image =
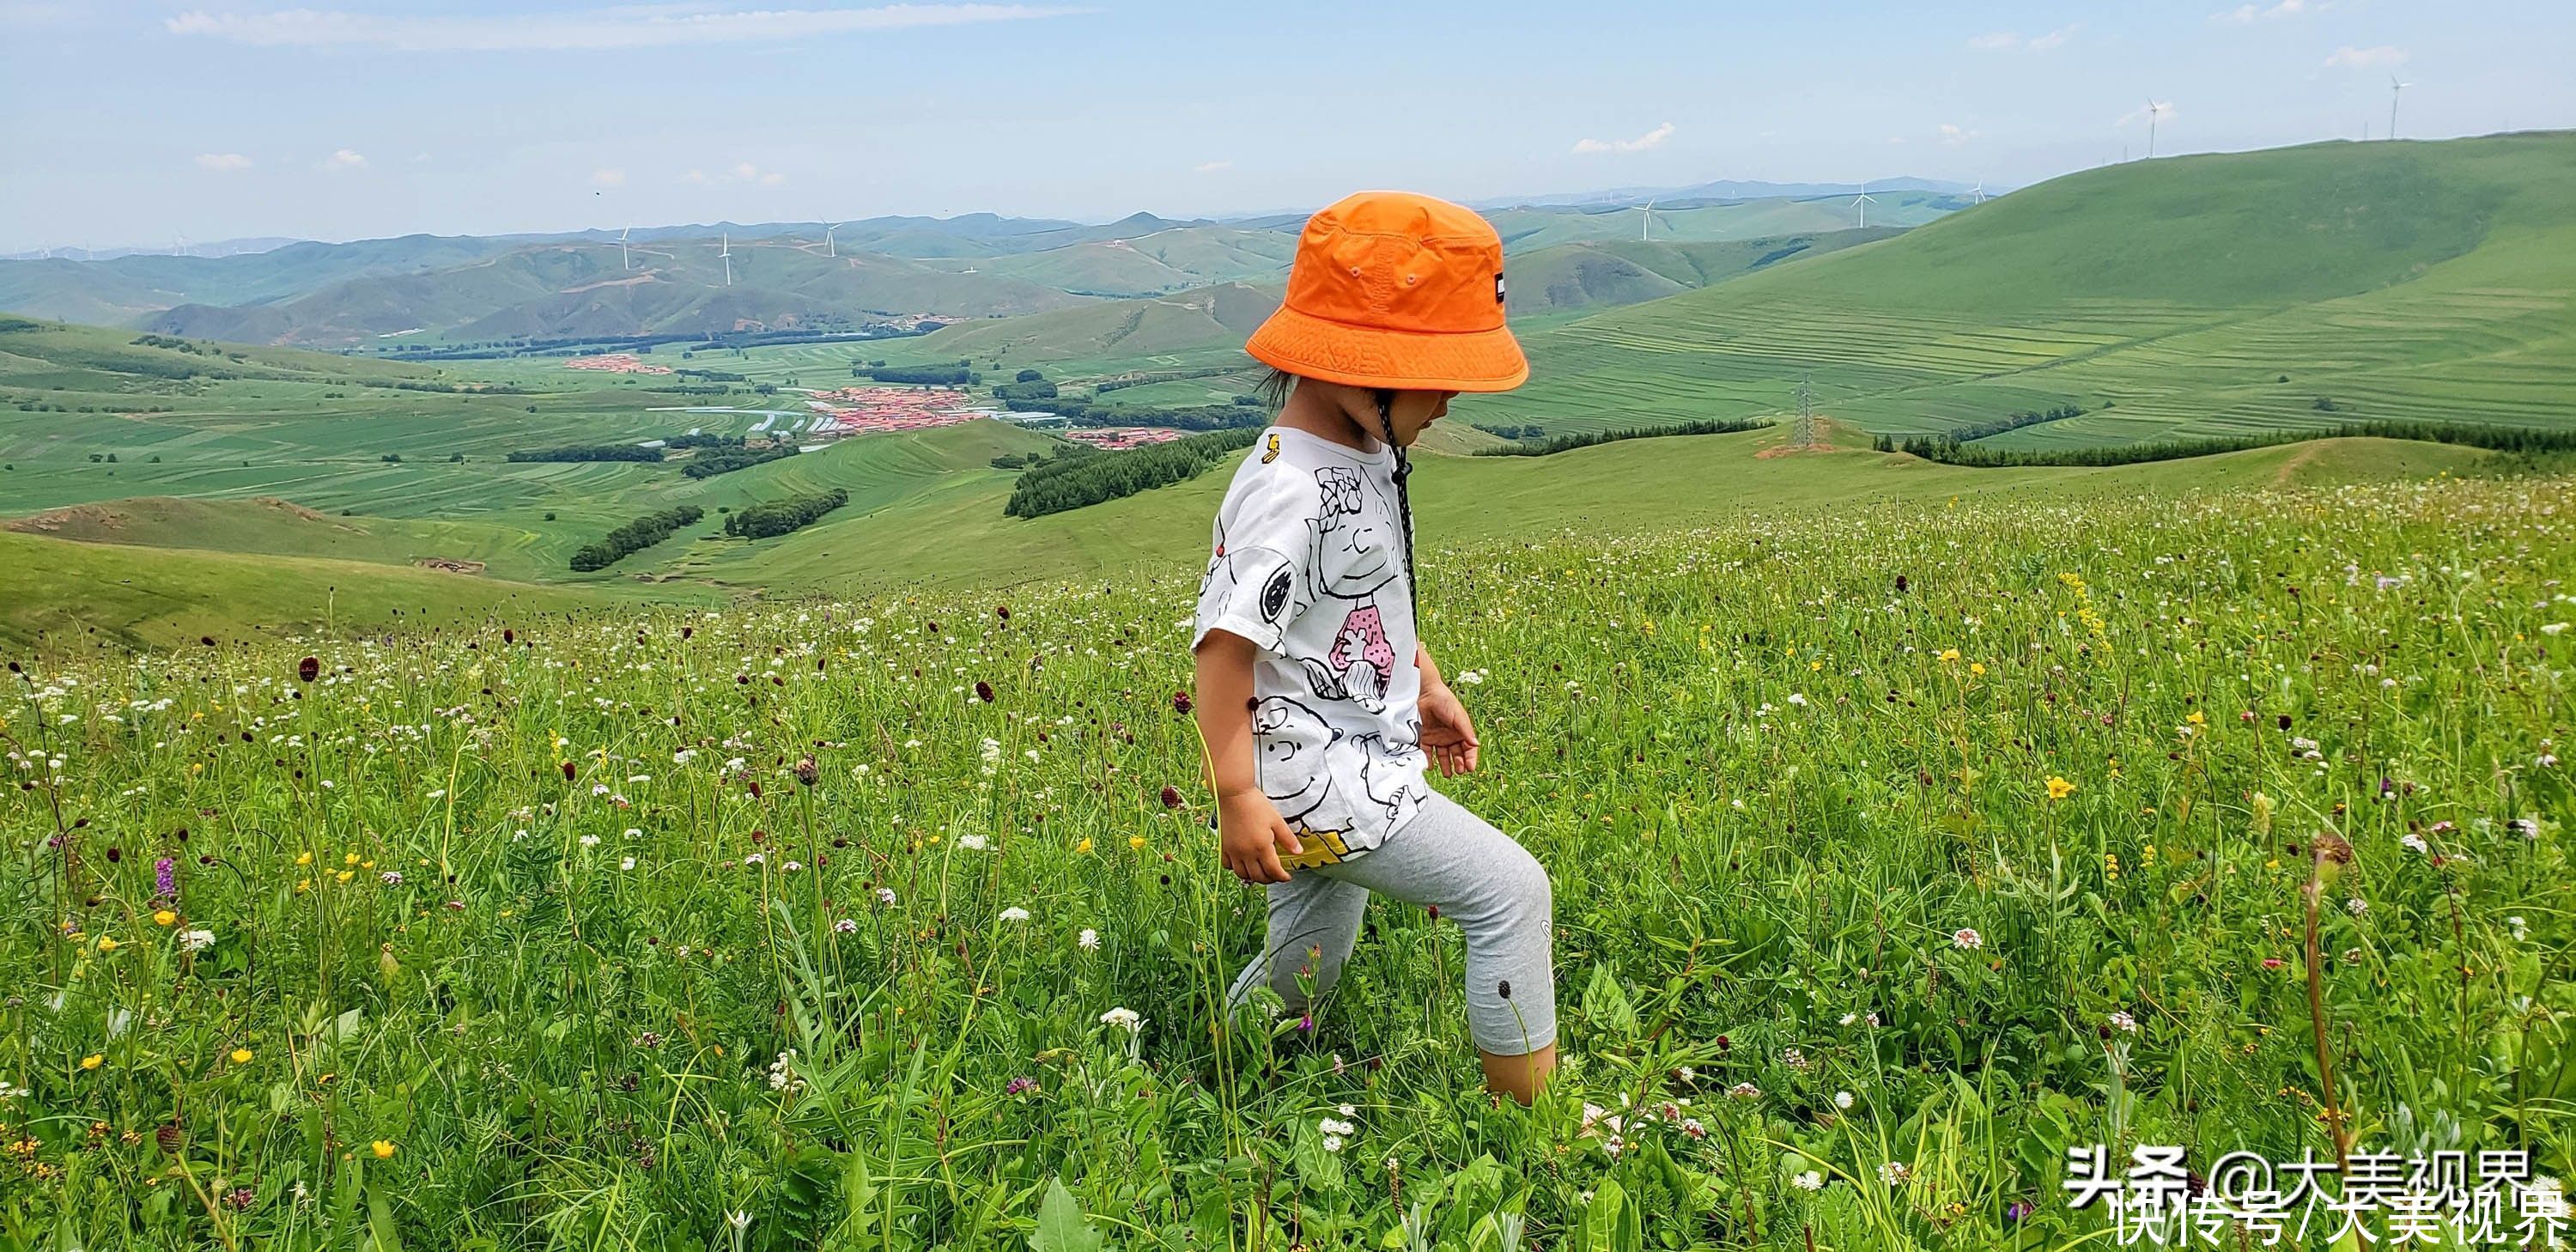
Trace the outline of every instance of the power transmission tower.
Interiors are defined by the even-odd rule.
[[[1797,413],[1792,430],[1792,446],[1799,448],[1815,448],[1818,444],[1817,433],[1812,404],[1812,391],[1808,375],[1802,372],[1801,382],[1796,386]]]

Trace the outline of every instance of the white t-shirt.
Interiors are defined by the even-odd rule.
[[[1273,426],[1262,433],[1233,478],[1214,525],[1213,550],[1199,595],[1193,646],[1211,630],[1224,630],[1256,644],[1253,719],[1260,785],[1303,844],[1305,853],[1282,862],[1296,868],[1345,860],[1383,844],[1415,814],[1426,795],[1418,703],[1420,678],[1391,451],[1382,443],[1367,453],[1291,428]]]

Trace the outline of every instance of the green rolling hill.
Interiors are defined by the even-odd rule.
[[[950,273],[912,260],[865,253],[827,254],[821,244],[782,239],[722,242],[712,238],[664,240],[630,246],[632,269],[623,267],[615,242],[530,244],[477,262],[424,272],[352,278],[280,302],[226,307],[194,303],[167,310],[145,323],[154,332],[248,342],[353,348],[383,342],[698,333],[801,326],[861,325],[908,313],[981,318],[1078,304],[1079,296],[1004,275]],[[726,282],[726,250],[731,252],[732,282]]]
[[[2430,143],[2322,144],[2290,149],[2130,163],[2063,177],[1879,242],[1708,288],[1600,314],[1530,336],[1534,382],[1493,407],[1555,430],[1784,411],[1800,375],[1812,375],[1820,410],[1870,430],[1933,431],[2074,401],[2086,415],[2001,436],[2005,444],[2129,442],[2168,434],[2227,434],[2363,418],[2562,424],[2576,417],[2576,134],[2552,133]]]

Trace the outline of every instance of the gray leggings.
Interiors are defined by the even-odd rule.
[[[1478,1048],[1489,1055],[1516,1056],[1544,1049],[1556,1040],[1555,997],[1552,973],[1552,895],[1545,869],[1516,842],[1455,802],[1433,793],[1408,823],[1383,845],[1346,861],[1295,872],[1289,882],[1268,886],[1268,940],[1263,955],[1244,969],[1229,992],[1230,1005],[1241,1005],[1264,980],[1299,1014],[1309,1010],[1297,980],[1309,967],[1318,994],[1332,988],[1355,944],[1366,904],[1372,892],[1415,905],[1432,905],[1465,930],[1467,1011]]]

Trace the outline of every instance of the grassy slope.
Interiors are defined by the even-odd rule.
[[[1835,452],[1762,455],[1787,439],[1775,429],[1745,434],[1632,440],[1542,458],[1424,456],[1414,495],[1426,544],[1540,535],[1567,527],[1598,527],[1622,533],[1721,520],[1751,511],[2004,492],[2027,498],[2179,493],[2467,471],[2491,458],[2478,450],[2380,440],[2341,440],[2117,469],[1967,470],[1869,450],[1858,432],[1838,430]],[[1095,575],[1139,564],[1194,571],[1231,469],[1229,464],[1182,485],[1029,521],[1000,516],[1010,477],[1001,473],[945,481],[890,508],[851,514],[746,551],[722,570],[728,582],[789,591],[865,588],[891,583],[997,585]]]
[[[2325,420],[2311,403],[2325,393],[2363,417],[2552,422],[2570,421],[2576,357],[2576,135],[2548,134],[2436,143],[2327,144],[2255,153],[2140,162],[2067,176],[1872,245],[1693,293],[1601,314],[1532,338],[1535,382],[1494,407],[1563,427],[1781,411],[1801,373],[1811,373],[1824,411],[1873,429],[1936,429],[2066,400],[2117,407],[2021,437],[2107,443],[2167,432],[2220,433]]]
[[[209,634],[226,638],[258,631],[292,631],[334,624],[344,630],[412,629],[637,604],[638,596],[623,589],[561,589],[358,562],[92,544],[0,531],[0,643],[10,648],[60,652],[98,644],[173,647]],[[657,590],[656,598],[705,603],[714,594],[700,589]]]

